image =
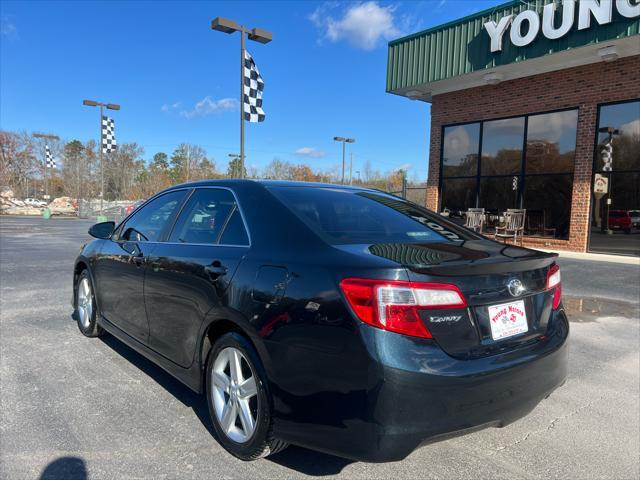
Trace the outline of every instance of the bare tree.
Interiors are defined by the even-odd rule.
[[[269,179],[289,180],[290,176],[291,164],[285,161],[278,158],[274,158],[264,169],[263,177]]]
[[[63,162],[61,168],[61,173],[64,184],[64,194],[80,199],[83,181],[84,166],[83,165],[84,157],[83,153],[84,145],[78,140],[73,140],[64,146],[62,158]]]
[[[183,143],[176,148],[172,154],[170,162],[171,166],[171,174],[176,182],[183,182],[191,180],[202,174],[199,170],[202,166],[206,171],[209,165],[200,165],[207,159],[206,152],[203,148],[197,145]]]
[[[144,153],[144,149],[135,143],[125,143],[121,145],[113,152],[103,157],[105,181],[105,198],[110,200],[121,199],[126,199],[131,197],[134,184],[144,166],[144,163],[141,158]]]
[[[14,132],[0,131],[0,186],[9,186],[16,190],[14,194],[22,196],[29,196],[29,191],[33,190],[33,185],[29,188],[29,182],[34,180],[38,175],[38,162],[36,158],[33,140],[29,134],[25,132],[18,133]]]

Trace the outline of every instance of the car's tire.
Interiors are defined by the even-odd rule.
[[[104,331],[97,323],[97,308],[92,281],[88,271],[85,269],[80,274],[76,283],[75,302],[75,316],[80,332],[87,337],[97,337],[102,335]]]
[[[234,332],[222,335],[212,346],[207,362],[205,375],[206,381],[206,393],[209,412],[217,441],[231,454],[245,461],[255,460],[279,452],[289,445],[273,437],[272,404],[264,369],[256,351],[246,337]]]

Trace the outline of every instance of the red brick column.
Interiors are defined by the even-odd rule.
[[[439,197],[439,181],[440,167],[441,145],[441,125],[434,120],[432,112],[432,117],[430,139],[430,149],[428,173],[426,199],[426,207],[437,212]]]

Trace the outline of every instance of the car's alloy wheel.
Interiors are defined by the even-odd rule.
[[[232,454],[243,460],[253,460],[276,453],[287,447],[287,443],[273,436],[272,402],[265,371],[258,353],[247,338],[236,332],[229,332],[218,338],[213,344],[207,359],[206,372],[206,386],[208,408],[213,424],[215,436],[221,445]]]
[[[81,278],[78,284],[77,293],[77,309],[78,321],[83,329],[88,330],[91,324],[93,316],[93,298],[88,277],[85,276]]]
[[[220,350],[215,359],[211,373],[211,398],[219,425],[227,437],[237,443],[245,443],[251,438],[256,428],[258,412],[258,403],[259,399],[257,393],[256,379],[249,362],[239,349],[228,347]]]
[[[81,272],[77,281],[76,294],[75,317],[77,321],[78,327],[82,334],[88,337],[94,337],[102,335],[103,329],[97,323],[97,312],[96,303],[91,278],[88,271],[86,270]]]

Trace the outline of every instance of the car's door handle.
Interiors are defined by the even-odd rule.
[[[229,270],[218,261],[214,261],[211,265],[207,265],[204,269],[212,280],[217,280],[221,276],[225,275],[227,272]]]

